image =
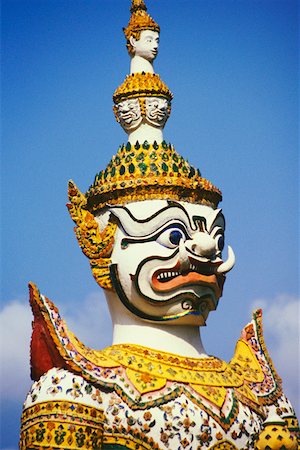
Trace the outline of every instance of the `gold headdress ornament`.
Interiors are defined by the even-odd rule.
[[[171,101],[173,98],[173,96],[166,84],[161,80],[158,74],[147,73],[141,72],[143,73],[133,73],[127,76],[122,84],[115,91],[113,95],[113,100],[115,104],[127,99],[131,98],[146,97],[163,97]]]
[[[94,217],[86,208],[87,201],[85,196],[83,195],[72,181],[69,181],[68,191],[69,199],[71,203],[67,205],[71,217],[76,225],[74,230],[80,246],[83,252],[89,259],[93,275],[99,285],[107,290],[112,288],[109,269],[110,259],[114,241],[114,236],[117,226],[113,221],[109,221],[103,231],[100,231],[99,226]]]
[[[123,28],[124,33],[127,41],[127,47],[130,54],[132,52],[131,45],[129,41],[131,36],[138,40],[140,36],[140,32],[144,30],[150,30],[155,31],[159,33],[160,29],[159,25],[155,22],[147,12],[147,8],[143,0],[132,0],[131,8],[130,9],[131,15],[130,20],[126,28]]]
[[[200,172],[189,164],[186,160],[176,152],[173,146],[164,141],[160,144],[155,143],[149,144],[146,140],[142,145],[137,142],[134,146],[129,143],[120,147],[117,153],[112,159],[106,168],[96,175],[94,183],[86,193],[86,208],[93,213],[100,210],[108,204],[123,204],[134,201],[140,201],[148,199],[167,199],[208,205],[216,208],[222,197],[221,192],[207,180],[201,177]]]
[[[115,91],[113,95],[113,100],[114,104],[113,109],[117,121],[119,122],[117,111],[117,105],[124,100],[137,98],[139,101],[142,116],[145,117],[146,113],[145,98],[154,97],[161,97],[168,100],[168,115],[170,115],[171,109],[171,100],[173,99],[173,95],[165,83],[160,78],[158,74],[147,73],[141,72],[143,73],[133,73],[127,76],[122,84]]]

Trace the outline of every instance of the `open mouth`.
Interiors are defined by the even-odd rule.
[[[163,120],[165,118],[166,110],[160,111],[162,110],[157,110],[159,111],[155,111],[156,116],[158,120]]]
[[[220,297],[222,292],[222,288],[224,281],[224,277],[216,274],[216,268],[222,263],[203,263],[194,259],[189,257],[190,266],[184,270],[181,269],[181,265],[179,261],[177,263],[173,268],[162,268],[154,272],[151,279],[153,288],[159,292],[166,292],[171,291],[179,287],[187,285],[196,284],[212,288],[217,296]]]

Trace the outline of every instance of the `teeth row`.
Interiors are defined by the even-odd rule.
[[[179,272],[163,272],[158,275],[157,279],[165,279],[178,276],[179,274]]]
[[[165,279],[181,275],[181,272],[163,272],[158,275],[157,279]],[[196,271],[197,271],[197,267],[194,265],[190,265],[190,266],[189,270]]]
[[[171,272],[164,272],[160,273],[157,277],[158,280],[164,280],[168,279],[173,278],[182,274],[182,272],[173,272],[169,271]],[[199,267],[198,269],[196,265],[190,264],[189,270],[192,271],[199,272]],[[204,273],[213,273],[213,269],[211,268],[206,268],[206,272],[205,270]],[[201,271],[200,273],[202,273]]]

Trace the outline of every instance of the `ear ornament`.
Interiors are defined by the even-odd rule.
[[[110,256],[112,252],[114,241],[114,235],[117,228],[117,224],[111,216],[108,223],[101,232],[93,214],[86,209],[87,202],[86,198],[72,181],[69,181],[68,190],[68,194],[70,202],[67,205],[70,215],[76,226],[74,229],[79,245],[84,253],[89,259],[93,275],[99,285],[105,289],[112,289],[109,266],[111,262]]]

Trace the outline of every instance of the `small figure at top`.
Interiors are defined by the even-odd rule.
[[[130,56],[131,56],[130,73],[139,73],[143,72],[150,73],[154,73],[153,62],[158,53],[160,27],[150,16],[147,12],[147,8],[143,0],[132,0],[131,9],[130,8],[131,16],[127,27],[123,29],[127,41],[126,45]]]

